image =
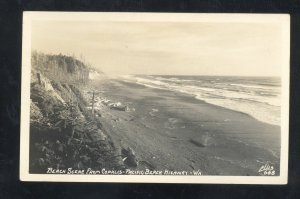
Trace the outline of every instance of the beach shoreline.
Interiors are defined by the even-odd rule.
[[[268,162],[275,166],[276,175],[279,175],[280,139],[280,127],[261,122],[244,113],[209,104],[203,101],[198,100],[187,94],[146,87],[138,84],[126,82],[119,79],[106,79],[102,80],[94,80],[90,83],[94,90],[100,91],[97,97],[109,99],[113,102],[119,102],[129,108],[128,112],[112,109],[107,106],[98,107],[101,114],[100,121],[119,150],[130,147],[134,151],[139,163],[135,170],[141,170],[147,168],[154,170],[189,171],[201,170],[202,175],[237,175],[241,176],[254,175],[259,175],[258,171],[261,166]]]

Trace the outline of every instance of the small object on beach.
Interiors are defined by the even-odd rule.
[[[168,118],[168,121],[172,124],[174,124],[178,122],[178,119],[174,118]]]
[[[104,99],[101,101],[104,105],[108,105],[111,101],[106,99]]]
[[[204,145],[198,141],[193,139],[190,139],[189,142],[197,146],[198,147],[205,147],[205,145]]]
[[[189,140],[190,142],[191,143],[199,147],[203,147],[210,146],[214,144],[215,144],[215,142],[211,135],[210,136],[208,132],[204,132],[206,133],[199,138],[194,138]]]
[[[122,106],[110,106],[111,109],[113,109],[121,111],[128,111],[128,109],[129,111],[128,106],[124,106],[120,105]]]
[[[138,162],[133,149],[129,147],[126,148],[128,149],[122,148],[121,153],[125,164],[129,166],[130,167],[136,167],[138,166]]]
[[[120,121],[120,118],[116,117],[118,118],[112,118],[112,120],[116,122]]]
[[[208,132],[206,132],[206,134],[202,136],[201,137],[202,142],[205,146],[209,146],[213,144],[214,142],[214,141],[211,135],[210,136]]]
[[[131,108],[130,111],[135,112],[135,108]]]
[[[149,113],[152,117],[156,116],[156,114],[154,113],[158,112],[158,109],[152,109]]]

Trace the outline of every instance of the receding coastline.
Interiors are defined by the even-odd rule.
[[[103,106],[100,120],[116,145],[122,147],[130,147],[135,151],[140,163],[136,169],[150,168],[161,170],[165,169],[174,170],[184,170],[188,171],[200,169],[203,175],[258,175],[259,168],[266,162],[271,162],[274,166],[276,171],[276,175],[279,175],[280,140],[280,127],[261,122],[246,114],[221,107],[209,104],[182,93],[146,87],[138,84],[126,82],[121,79],[105,79],[105,80],[93,82],[93,87],[102,92],[98,96],[128,105],[129,108],[134,108],[134,111],[128,112],[116,111]]]

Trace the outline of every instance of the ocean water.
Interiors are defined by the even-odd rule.
[[[279,77],[240,77],[218,76],[179,76],[135,75],[128,76],[123,76],[125,81],[134,82],[138,84],[153,88],[169,90],[189,94],[197,99],[202,100],[208,103],[248,114],[260,121],[271,124],[280,125],[281,94],[281,81]]]

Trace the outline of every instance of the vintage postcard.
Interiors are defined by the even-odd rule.
[[[289,101],[289,70],[290,16],[285,14],[202,14],[172,13],[101,13],[67,12],[23,12],[22,85],[20,171],[20,181],[107,182],[196,183],[267,184],[286,184],[288,171]]]

